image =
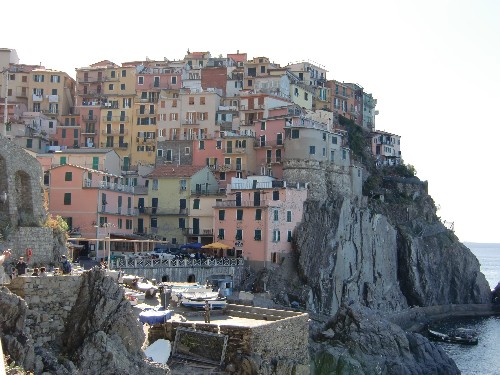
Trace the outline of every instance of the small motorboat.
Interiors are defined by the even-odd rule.
[[[203,309],[207,300],[212,310],[217,309],[223,309],[226,305],[226,297],[199,298],[193,298],[183,297],[181,303],[183,306],[195,309]]]
[[[124,288],[124,292],[125,298],[132,302],[130,303],[133,305],[144,302],[145,298],[145,293],[140,291],[134,290],[128,288]]]
[[[477,333],[473,330],[463,328],[459,328],[447,334],[439,332],[434,330],[428,329],[428,337],[433,340],[436,341],[451,343],[470,345],[478,345],[478,337]]]

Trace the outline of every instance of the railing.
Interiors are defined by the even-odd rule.
[[[267,141],[262,141],[258,139],[257,138],[254,142],[254,148],[265,147],[271,147],[284,146],[284,141],[282,140],[278,142],[277,140]]]
[[[111,129],[109,132],[107,129],[103,129],[101,132],[102,135],[119,135],[117,136],[124,135],[128,135],[128,129],[118,130],[120,129]]]
[[[226,200],[224,201],[216,201],[215,207],[261,207],[270,205],[271,200],[261,200],[256,202],[252,200],[252,201],[243,201],[238,202],[235,200]]]
[[[129,145],[128,142],[120,143],[109,143],[105,141],[100,143],[102,149],[103,148],[114,148],[127,149]]]
[[[102,205],[99,205],[99,213],[106,214],[112,214],[128,216],[136,216],[137,214],[137,210],[132,208],[127,208],[120,206],[112,205],[108,204],[104,205],[100,204]]]
[[[103,122],[110,122],[117,121],[124,122],[128,121],[128,116],[103,116],[102,119]]]
[[[209,229],[189,228],[183,228],[182,231],[184,235],[191,235],[208,236],[212,236],[213,234],[213,229]]]
[[[83,188],[96,188],[113,190],[126,192],[127,193],[134,193],[134,191],[135,187],[111,182],[91,180],[89,179],[84,179],[83,184]]]
[[[171,260],[151,259],[121,259],[111,260],[111,268],[115,269],[122,268],[143,268],[150,267],[148,268],[167,267],[176,267],[180,268],[185,267],[207,267],[224,266],[228,267],[239,266],[244,266],[244,258],[219,258],[217,259],[175,259]]]
[[[137,208],[138,212],[142,214],[155,215],[161,216],[164,215],[188,215],[189,211],[187,208],[175,208],[167,209],[169,208],[149,207],[141,207]]]
[[[84,121],[89,122],[96,122],[97,120],[97,116],[93,115],[83,115],[82,117]]]

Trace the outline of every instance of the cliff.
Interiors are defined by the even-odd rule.
[[[116,282],[101,271],[90,271],[78,276],[20,277],[13,280],[9,287],[0,289],[0,330],[4,351],[15,363],[36,374],[48,373],[67,374],[145,374],[152,375],[169,373],[168,368],[149,362],[141,351],[145,338],[142,325],[137,319],[130,304],[123,296],[123,291]]]

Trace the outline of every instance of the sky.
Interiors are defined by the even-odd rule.
[[[75,69],[106,59],[116,63],[144,59],[182,59],[187,51],[208,51],[214,56],[246,52],[249,58],[263,56],[283,66],[291,62],[309,60],[322,65],[328,70],[327,79],[358,83],[378,100],[376,128],[400,135],[403,161],[416,167],[418,178],[428,181],[430,193],[439,209],[438,214],[443,221],[454,223],[454,231],[462,242],[500,242],[498,177],[499,120],[493,115],[499,102],[498,86],[500,82],[500,2],[496,0],[343,0],[295,2],[254,0],[250,2],[192,0],[188,3],[152,0],[140,3],[87,0],[76,7],[73,2],[49,0],[43,1],[24,0],[22,7],[12,1],[3,6],[2,33],[0,47],[16,49],[21,63],[43,65],[47,68],[61,70],[75,78]]]

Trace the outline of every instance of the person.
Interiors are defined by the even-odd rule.
[[[42,276],[47,276],[46,269],[45,267],[41,267],[40,270],[39,276],[44,277]]]
[[[25,257],[21,256],[15,267],[17,272],[17,276],[25,275],[26,273],[27,264],[24,262],[24,258]]]
[[[210,323],[210,305],[207,299],[205,302],[204,311],[205,323]]]
[[[39,269],[36,267],[35,267],[31,276],[39,276]]]
[[[65,255],[62,255],[62,271],[63,275],[70,274],[71,272],[71,263],[70,263]]]
[[[0,255],[0,284],[4,284],[9,283],[9,281],[5,274],[4,269],[2,266],[5,261],[10,257],[11,253],[10,249],[6,249],[8,250],[3,251],[2,255]]]

